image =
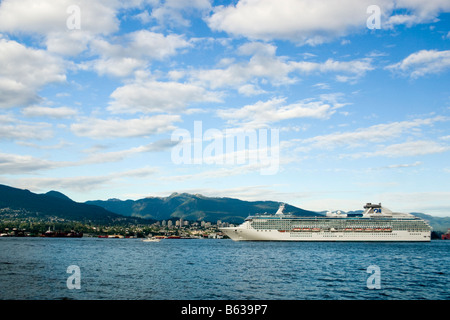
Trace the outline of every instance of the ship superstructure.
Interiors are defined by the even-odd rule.
[[[249,240],[254,241],[431,241],[431,227],[423,220],[410,214],[393,212],[379,204],[366,203],[363,213],[354,213],[328,212],[325,216],[301,217],[283,213],[284,205],[283,203],[275,214],[259,214],[246,218],[243,224],[236,227],[221,228],[221,231],[235,241]]]

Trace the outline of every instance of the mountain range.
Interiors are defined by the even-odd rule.
[[[272,214],[278,210],[280,202],[272,201],[246,201],[233,198],[219,197],[207,197],[199,194],[173,193],[167,197],[151,197],[135,200],[122,200],[116,199],[88,201],[84,203],[76,202],[58,191],[50,191],[44,194],[38,194],[26,190],[0,185],[0,220],[9,217],[31,216],[44,219],[57,218],[70,221],[74,221],[109,224],[122,223],[149,223],[155,220],[177,219],[182,218],[186,220],[215,222],[219,220],[231,223],[240,223],[249,215],[266,212]],[[450,226],[450,217],[436,217],[422,213],[411,213],[427,221],[435,231],[445,232]],[[285,204],[285,212],[300,216],[323,216],[326,212],[317,212],[306,210],[287,204]]]
[[[137,200],[127,200],[111,199],[104,201],[99,200],[86,202],[86,203],[99,206],[116,213],[126,216],[164,220],[176,218],[182,218],[186,220],[202,220],[214,222],[218,220],[234,223],[241,223],[249,215],[260,213],[275,213],[280,206],[280,202],[272,201],[247,201],[231,198],[207,197],[198,194],[178,193],[173,193],[167,197],[149,197]],[[292,205],[286,204],[285,211],[298,216],[313,216],[322,215],[318,213],[298,208]]]
[[[111,224],[127,222],[132,223],[136,223],[138,219],[127,217],[121,215],[107,210],[101,207],[73,201],[68,197],[61,193],[56,191],[51,191],[45,194],[37,194],[27,190],[19,189],[3,185],[0,185],[0,220],[27,218],[34,218],[38,220],[53,220],[57,219],[67,221],[89,222],[103,224]]]

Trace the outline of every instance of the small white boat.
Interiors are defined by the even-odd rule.
[[[161,240],[162,239],[154,238],[146,238],[141,241],[146,242],[160,242]]]

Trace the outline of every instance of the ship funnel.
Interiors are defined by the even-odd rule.
[[[284,203],[281,203],[280,206],[277,211],[276,214],[279,215],[283,214],[283,212],[285,205]]]

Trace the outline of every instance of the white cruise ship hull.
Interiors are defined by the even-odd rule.
[[[283,214],[284,204],[282,204],[275,215],[261,215],[249,216],[241,225],[234,227],[221,228],[222,232],[235,241],[384,241],[431,241],[431,228],[425,221],[410,214],[395,213],[377,204],[368,203],[363,207],[367,210],[360,214],[327,213],[327,216],[299,217]]]
[[[306,232],[289,232],[287,231],[281,232],[277,230],[257,230],[240,226],[240,227],[221,228],[221,231],[234,241],[329,241],[333,242],[340,241],[380,241],[385,242],[393,241],[400,242],[398,241],[428,242],[431,238],[430,232],[412,232],[404,231],[380,232],[355,231],[347,232],[329,232],[320,231],[316,232],[312,231]]]

